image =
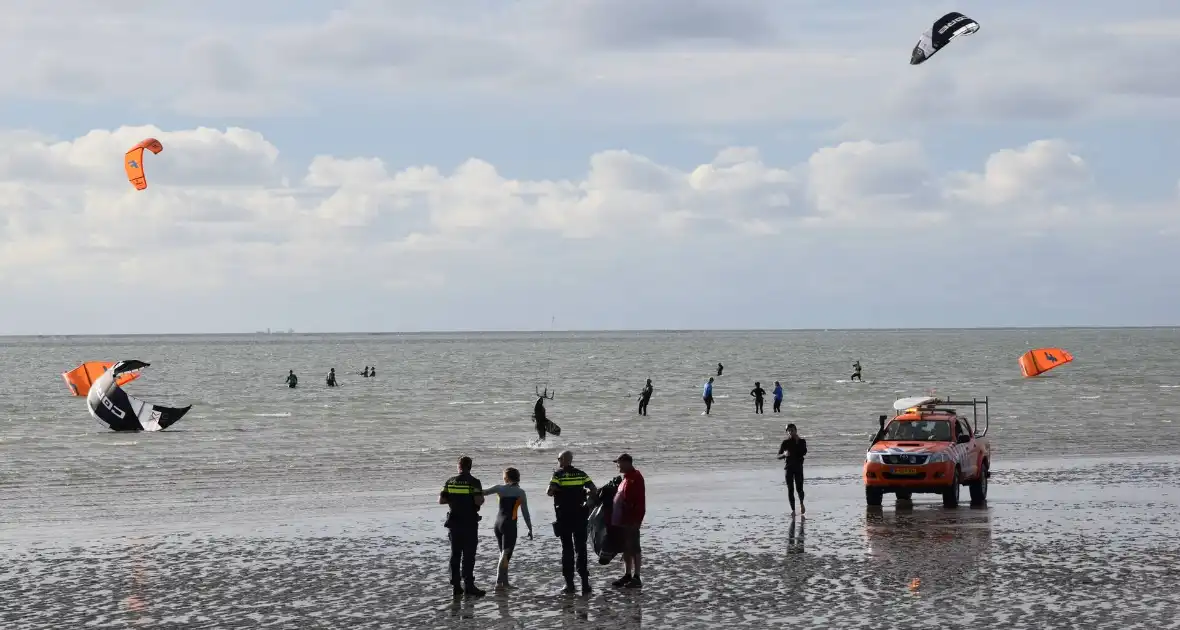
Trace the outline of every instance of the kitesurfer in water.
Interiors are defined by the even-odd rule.
[[[862,368],[859,360],[852,364],[854,371],[850,378],[850,381],[855,380],[859,380],[863,382],[863,378],[861,377]]]
[[[331,368],[329,373],[326,379],[326,383],[328,387],[336,387],[337,385],[336,377],[334,368]]]
[[[716,374],[717,376],[721,376],[724,368],[724,366],[719,362],[717,366],[717,370]]]
[[[537,431],[539,440],[545,440],[547,431],[546,425],[547,423],[547,414],[544,406],[544,402],[548,396],[547,388],[544,393],[539,394],[538,399],[534,406],[534,415],[535,427]]]
[[[365,366],[363,373],[362,371],[362,376],[366,378],[368,378],[370,375],[368,366]]]
[[[494,527],[494,531],[500,551],[498,576],[495,589],[499,591],[511,588],[508,579],[508,566],[517,540],[518,532],[517,522],[518,514],[522,514],[527,527],[529,540],[533,538],[533,530],[525,491],[519,487],[520,475],[518,469],[509,466],[503,473],[504,484],[491,486],[483,491],[485,495],[499,494],[499,507]]]
[[[786,426],[788,437],[782,441],[777,459],[785,459],[785,479],[788,490],[788,497],[791,508],[792,516],[795,512],[795,491],[798,490],[800,513],[805,514],[803,483],[803,464],[807,451],[806,440],[798,436],[796,424],[791,423]]]
[[[705,414],[710,415],[712,403],[713,403],[713,388],[714,378],[710,377],[704,387],[703,394],[703,401],[705,402],[706,408]]]
[[[370,368],[369,378],[370,377],[375,377],[376,375],[376,370],[375,366],[374,366]]]
[[[647,416],[647,407],[654,390],[651,379],[649,377],[639,397],[639,406],[638,411],[639,415]]]
[[[781,410],[781,405],[783,397],[783,390],[779,381],[775,381],[775,387],[773,391],[773,412],[778,414]]]
[[[763,414],[765,390],[760,386],[760,382],[755,382],[755,387],[751,390],[750,395],[754,397],[755,401],[755,410],[756,414]]]
[[[288,384],[289,388],[293,388],[297,387],[298,378],[291,369],[287,378],[286,379],[286,383]]]

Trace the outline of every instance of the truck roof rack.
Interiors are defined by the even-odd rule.
[[[904,413],[906,409],[912,409],[916,408],[922,411],[937,411],[953,413],[957,414],[957,409],[953,408],[971,406],[973,411],[973,431],[976,437],[985,437],[990,427],[990,414],[989,397],[965,399],[942,399],[929,396],[925,397],[902,398],[895,402],[894,407],[897,415]],[[979,430],[980,407],[982,407],[985,424],[983,431]]]

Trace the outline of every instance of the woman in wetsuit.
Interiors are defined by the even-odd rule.
[[[518,512],[523,515],[528,531],[528,535],[531,540],[533,534],[526,493],[519,487],[520,475],[517,469],[510,467],[504,470],[503,476],[504,484],[485,488],[484,495],[498,494],[500,498],[494,529],[500,552],[499,566],[496,590],[502,590],[510,588],[508,581],[508,567],[515,545],[518,533],[517,522]]]

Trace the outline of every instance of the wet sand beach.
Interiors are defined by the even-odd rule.
[[[453,601],[446,580],[447,547],[441,507],[428,508],[400,493],[364,495],[375,508],[368,513],[325,515],[289,523],[243,513],[204,532],[184,531],[185,515],[119,530],[98,522],[90,533],[46,524],[35,539],[7,540],[1,549],[0,620],[5,628],[394,628],[398,627],[537,628],[597,627],[612,628],[880,628],[883,621],[909,628],[952,617],[954,627],[1057,628],[1173,628],[1180,608],[1180,548],[1175,541],[1175,515],[1180,507],[1180,463],[1160,459],[1116,462],[1085,459],[1027,463],[995,472],[988,506],[947,509],[934,497],[917,496],[912,507],[865,508],[855,469],[816,467],[808,484],[808,517],[789,517],[784,487],[774,468],[736,473],[702,473],[669,479],[649,476],[650,510],[644,534],[644,589],[619,591],[608,584],[622,572],[617,558],[604,568],[592,562],[592,595],[560,596],[560,542],[547,533],[552,514],[539,484],[526,484],[534,504],[535,540],[522,539],[512,564],[512,593]],[[479,583],[490,590],[495,570],[495,542],[485,521],[476,570]]]

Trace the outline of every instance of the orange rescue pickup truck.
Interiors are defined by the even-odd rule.
[[[925,396],[899,399],[894,403],[895,417],[886,424],[886,416],[880,416],[881,426],[866,454],[863,475],[867,505],[880,507],[885,493],[894,493],[899,501],[909,501],[914,493],[940,494],[946,507],[958,506],[961,487],[968,486],[972,504],[981,504],[986,501],[988,480],[990,476],[991,452],[986,435],[990,421],[987,398],[958,401]],[[954,407],[970,406],[973,412],[972,423]],[[985,426],[981,432],[978,424],[981,406],[984,412]]]

